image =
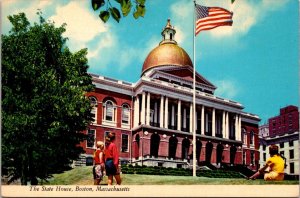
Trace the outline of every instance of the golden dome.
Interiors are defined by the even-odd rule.
[[[163,37],[163,39],[158,46],[151,51],[148,55],[144,62],[142,70],[142,75],[147,71],[155,67],[168,66],[188,66],[193,67],[193,64],[189,56],[184,49],[177,45],[177,43],[174,39],[176,31],[171,25],[170,23],[170,19],[168,19],[167,24],[161,33]]]
[[[147,57],[144,62],[142,70],[142,74],[148,70],[152,68],[157,67],[169,65],[176,66],[189,66],[193,67],[192,61],[191,60],[189,56],[184,49],[173,43],[165,43],[161,44],[152,50]]]

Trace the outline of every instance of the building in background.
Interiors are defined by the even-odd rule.
[[[119,149],[121,162],[149,166],[180,167],[187,168],[191,166],[193,150],[192,142],[193,138],[192,128],[193,90],[193,64],[188,54],[177,43],[175,39],[176,31],[169,20],[161,33],[162,39],[158,46],[149,53],[142,67],[140,79],[134,83],[130,83],[98,75],[92,74],[93,82],[96,86],[96,90],[87,94],[93,106],[94,121],[86,132],[90,138],[80,145],[87,151],[81,158],[83,164],[91,164],[96,141],[103,141],[107,133],[116,132],[116,143]],[[260,118],[256,115],[243,111],[243,105],[237,102],[214,95],[216,88],[212,83],[196,72],[196,153],[198,164],[212,164],[219,167],[221,163],[229,165],[244,165],[256,171],[259,161],[259,152],[258,125]]]
[[[290,175],[299,175],[299,112],[298,107],[291,105],[280,109],[280,115],[270,118],[267,126],[262,126],[259,128],[260,132],[259,131],[260,137],[260,166],[263,166],[265,163],[267,158],[270,156],[268,152],[268,145],[275,144],[279,146],[279,152],[286,158],[286,162],[287,166],[285,172]],[[268,133],[266,132],[269,131],[269,136],[263,136]]]

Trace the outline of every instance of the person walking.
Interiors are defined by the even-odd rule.
[[[111,133],[111,132],[107,135],[105,145],[106,143],[105,150],[105,164],[106,174],[108,177],[108,185],[112,185],[113,183],[113,177],[115,178],[117,185],[120,185],[121,184],[121,180],[119,166],[119,153],[117,147],[114,142],[115,142],[115,133]]]
[[[94,181],[94,185],[99,185],[101,181],[103,178],[103,172],[105,167],[104,158],[104,142],[100,141],[99,140],[96,144],[97,148],[94,153],[94,158],[93,156],[94,161],[93,172]]]

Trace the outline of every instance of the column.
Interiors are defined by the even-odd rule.
[[[187,117],[186,113],[186,109],[187,108],[183,107],[183,128],[186,129],[186,117]]]
[[[163,128],[164,124],[164,116],[163,112],[164,106],[164,96],[161,96],[160,107],[160,127]]]
[[[212,137],[215,137],[215,108],[213,108],[212,111]]]
[[[168,98],[166,95],[165,100],[165,123],[164,128],[168,128]]]
[[[225,110],[223,110],[222,121],[222,132],[223,138],[227,138],[225,137],[226,129],[226,124],[225,126],[226,119],[226,115]]]
[[[205,109],[204,105],[202,105],[201,110],[201,134],[204,134],[204,127],[205,123],[204,125],[205,121],[204,123],[204,115],[205,111],[204,107]]]
[[[226,120],[225,124],[226,126],[225,125],[226,133],[226,138],[229,139],[229,112],[226,112]]]
[[[141,115],[141,124],[145,124],[145,98],[146,100],[145,92],[143,92],[142,95],[142,100]]]
[[[235,140],[238,140],[239,139],[238,134],[238,114],[236,114],[235,117]]]
[[[177,121],[177,130],[181,131],[181,100],[178,100],[178,106]]]
[[[171,125],[173,128],[171,129],[174,129],[175,121],[174,117],[175,119],[175,108],[174,104],[172,104],[171,115]]]
[[[237,131],[238,135],[238,139],[236,140],[241,141],[241,115],[238,115],[238,119],[237,123],[238,127],[237,126],[238,130],[237,128],[238,133]]]
[[[138,101],[138,99],[139,101],[138,96],[136,96],[134,104],[134,127],[138,126],[139,118],[139,106]]]
[[[193,131],[193,103],[190,103],[190,125],[189,130],[191,134]]]
[[[146,125],[150,125],[150,114],[151,116],[150,109],[150,94],[148,91],[147,96],[147,100],[146,115]]]
[[[155,101],[154,106],[154,123],[157,124],[157,115],[158,111],[157,106],[157,101]],[[157,126],[156,124],[155,126]]]
[[[242,140],[242,130],[241,125],[242,127],[241,122],[241,115],[239,115],[239,131],[240,139],[238,140]]]

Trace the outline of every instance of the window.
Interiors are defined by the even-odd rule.
[[[289,140],[289,145],[290,147],[294,146],[294,141],[292,139],[290,142]]]
[[[243,155],[243,163],[245,166],[246,162],[246,152],[244,150]]]
[[[252,130],[250,133],[250,145],[254,145],[254,132]]]
[[[281,142],[280,144],[280,148],[284,148],[284,142]]]
[[[284,151],[280,151],[280,155],[284,156]]]
[[[130,111],[130,109],[128,105],[126,104],[122,106],[122,124],[129,125]]]
[[[108,125],[115,126],[116,124],[115,119],[116,121],[116,107],[112,101],[108,100],[103,104],[103,124]]]
[[[266,145],[263,145],[263,151],[267,150],[266,149]]]
[[[243,136],[242,134],[243,141],[242,139],[243,143],[243,144],[247,144],[247,132],[245,128],[242,129],[242,132]]]
[[[122,134],[122,149],[121,147],[122,152],[128,152],[129,150],[128,144],[129,140],[128,136],[129,137],[127,134]]]
[[[266,153],[263,153],[263,161],[266,161]]]
[[[96,123],[97,119],[97,107],[98,103],[96,98],[94,97],[89,97],[90,103],[92,107],[91,114],[93,119],[93,123]]]
[[[106,109],[105,120],[109,121],[113,121],[114,114],[114,110],[113,103],[111,101],[107,101],[106,104],[105,111]]]
[[[250,155],[251,163],[254,167],[254,151],[251,151]]]
[[[294,159],[294,150],[289,150],[289,157],[290,159]]]
[[[90,148],[94,148],[95,136],[95,130],[93,129],[89,129],[87,132],[87,137],[88,135],[87,140],[87,147]]]
[[[291,175],[293,173],[295,173],[294,168],[294,163],[290,163],[290,171]]]

